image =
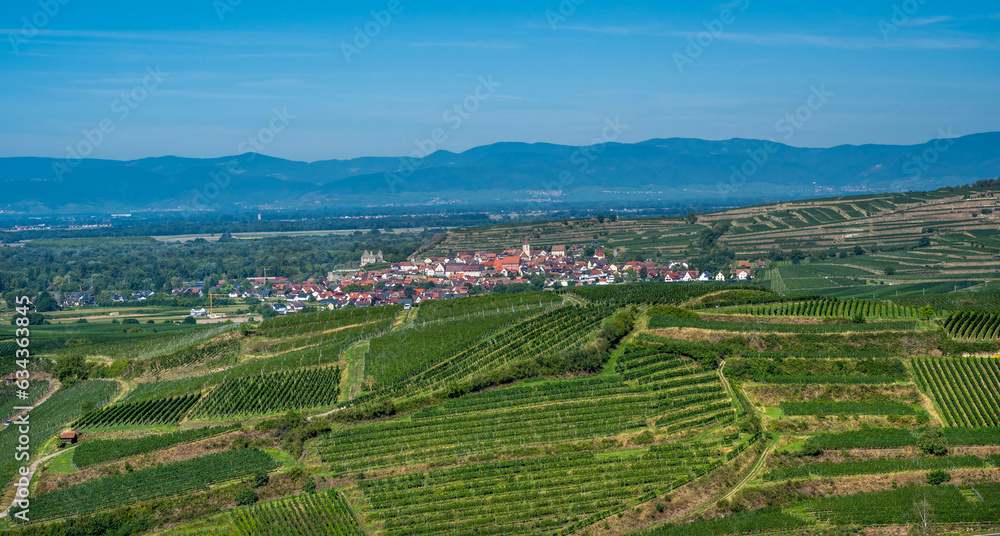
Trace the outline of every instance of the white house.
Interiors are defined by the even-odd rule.
[[[722,271],[721,271],[714,277],[715,281],[720,282],[724,282],[726,281],[726,277]]]

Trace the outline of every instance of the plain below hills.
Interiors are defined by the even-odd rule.
[[[374,157],[306,163],[253,154],[202,159],[169,156],[128,161],[23,157],[0,159],[0,177],[5,195],[1,209],[37,212],[152,209],[237,210],[253,207],[294,208],[384,206],[450,203],[508,206],[512,204],[551,207],[565,203],[616,202],[727,206],[764,199],[779,200],[854,193],[929,189],[997,177],[1000,162],[994,149],[1000,144],[1000,132],[931,141],[911,146],[869,145],[826,148],[799,148],[762,140],[656,139],[634,144],[612,143],[587,147],[534,143],[500,143],[457,153],[438,151],[422,157]]]

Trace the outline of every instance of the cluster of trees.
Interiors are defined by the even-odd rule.
[[[719,244],[719,240],[731,229],[731,224],[717,224],[713,227],[702,230],[695,243],[698,254],[691,258],[691,264],[705,271],[714,272],[728,268],[736,257],[735,252]]]
[[[266,267],[269,276],[283,276],[295,280],[325,276],[330,269],[357,266],[364,250],[383,250],[387,261],[401,261],[411,254],[430,236],[429,232],[408,234],[356,233],[349,235],[306,236],[208,242],[202,239],[184,243],[167,243],[149,239],[90,239],[75,241],[38,241],[16,248],[0,247],[0,290],[5,296],[39,295],[36,305],[40,311],[56,309],[51,293],[83,290],[92,293],[99,302],[109,300],[110,293],[146,290],[168,293],[146,302],[152,305],[192,306],[168,294],[186,282],[260,277]]]
[[[34,297],[35,299],[32,305],[32,310],[41,313],[55,311],[59,309],[58,304],[50,292],[44,291],[38,293],[20,292],[12,290],[8,290],[1,293],[4,300],[8,305],[16,303],[17,298],[24,296]],[[0,290],[4,289],[2,281],[0,282]]]
[[[136,217],[128,219],[106,219],[102,221],[86,218],[81,221],[73,217],[53,217],[42,221],[53,227],[70,225],[103,223],[112,225],[108,227],[69,230],[59,229],[21,231],[4,233],[0,240],[11,243],[42,238],[71,238],[136,237],[236,233],[285,232],[328,230],[423,228],[436,228],[487,225],[491,223],[488,213],[465,210],[461,213],[444,214],[445,209],[436,214],[416,215],[403,213],[397,216],[372,217],[371,215],[339,208],[316,211],[290,211],[265,213],[259,221],[256,213],[202,215],[193,219],[178,219],[172,215],[163,218],[151,217]],[[11,219],[13,225],[37,225],[39,220]],[[392,211],[380,207],[379,212]]]
[[[799,264],[805,260],[812,262],[821,262],[829,258],[839,258],[844,259],[853,256],[862,256],[869,253],[899,251],[923,248],[931,246],[931,239],[925,236],[920,238],[914,246],[906,247],[897,245],[881,246],[871,246],[867,248],[857,245],[852,248],[839,250],[831,247],[826,251],[814,250],[806,252],[800,249],[794,249],[789,252],[779,249],[771,249],[766,256],[767,260],[778,261],[791,260],[793,264]],[[886,267],[893,272],[885,275],[892,275],[896,272],[894,267]]]
[[[119,359],[109,364],[103,364],[86,361],[82,355],[67,355],[56,358],[52,374],[66,387],[73,386],[76,382],[88,379],[117,377],[125,373],[130,368],[130,361],[123,359]],[[90,344],[88,339],[69,339],[79,345]]]

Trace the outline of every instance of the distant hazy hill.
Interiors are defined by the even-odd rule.
[[[3,192],[0,208],[37,211],[101,209],[176,208],[230,210],[259,205],[278,207],[372,206],[435,202],[505,203],[530,200],[572,202],[602,200],[725,203],[737,204],[745,200],[804,198],[845,193],[933,189],[940,186],[964,184],[1000,175],[1000,131],[909,146],[870,145],[807,149],[755,140],[708,141],[693,139],[657,139],[635,144],[610,144],[585,148],[546,144],[500,143],[457,153],[439,151],[419,159],[378,157],[304,163],[254,154],[200,160],[170,156],[129,161],[81,160],[70,168],[64,160],[45,158],[0,158],[0,182]]]

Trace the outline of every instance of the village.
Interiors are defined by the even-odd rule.
[[[398,304],[410,306],[430,300],[450,299],[482,294],[596,285],[622,284],[641,281],[670,283],[750,281],[767,265],[765,260],[738,260],[728,270],[711,272],[696,269],[686,261],[616,261],[618,251],[608,256],[602,247],[565,246],[557,245],[547,249],[533,249],[526,239],[520,249],[497,252],[482,251],[452,254],[444,257],[427,257],[392,263],[385,262],[382,252],[365,251],[361,257],[360,270],[328,273],[323,277],[294,282],[283,276],[258,277],[210,282],[190,282],[172,290],[169,297],[149,290],[109,294],[109,300],[116,304],[152,302],[158,297],[189,298],[209,298],[209,307],[191,308],[190,315],[196,318],[224,318],[226,314],[213,312],[212,303],[222,304],[240,300],[261,312],[262,304],[280,315],[323,308],[332,309]],[[54,295],[61,307],[79,307],[96,306],[95,297],[85,291]]]
[[[385,265],[382,254],[366,251],[361,258],[361,270],[350,274],[329,273],[323,278],[294,282],[282,277],[248,277],[249,288],[236,288],[225,280],[207,291],[200,282],[188,288],[173,290],[175,296],[202,296],[209,293],[225,298],[261,301],[281,315],[322,308],[333,309],[398,304],[408,307],[425,301],[459,298],[491,292],[499,293],[523,290],[593,285],[603,285],[659,280],[668,283],[745,281],[753,279],[757,271],[765,267],[765,261],[738,261],[730,270],[713,273],[695,270],[686,261],[629,261],[620,263],[608,258],[603,248],[595,248],[592,255],[586,257],[584,248],[579,246],[553,246],[551,250],[534,249],[526,239],[521,249],[492,252],[459,253],[443,257],[429,257]],[[201,308],[190,311],[195,318],[211,316],[211,311]],[[376,269],[364,269],[374,265],[383,265]]]

